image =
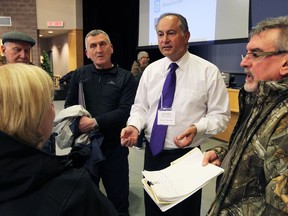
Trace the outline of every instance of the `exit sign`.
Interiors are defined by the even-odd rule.
[[[62,21],[47,21],[47,26],[50,27],[64,27],[64,22]]]

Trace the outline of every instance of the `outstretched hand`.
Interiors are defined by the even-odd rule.
[[[197,129],[195,125],[192,126],[187,129],[181,134],[174,139],[174,144],[179,148],[183,148],[191,144],[193,140],[197,133]]]
[[[128,126],[124,128],[123,128],[120,135],[121,140],[121,144],[122,146],[131,147],[137,143],[138,137],[139,132],[137,128],[133,126]]]

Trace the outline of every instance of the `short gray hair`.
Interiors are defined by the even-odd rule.
[[[111,42],[109,35],[104,31],[99,29],[93,29],[95,30],[91,30],[90,33],[89,31],[85,37],[85,47],[87,50],[87,38],[90,36],[95,36],[101,34],[105,35],[106,36],[108,41],[109,41],[110,44]]]
[[[251,31],[249,35],[250,40],[254,35],[257,35],[265,31],[274,29],[278,29],[280,30],[279,33],[277,40],[275,42],[275,46],[277,50],[277,51],[284,50],[288,50],[288,16],[281,16],[277,17],[270,17],[258,23]]]
[[[144,56],[148,56],[149,58],[149,56],[148,52],[144,51],[140,51],[137,56],[137,60],[139,60]]]

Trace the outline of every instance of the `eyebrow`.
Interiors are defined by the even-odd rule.
[[[251,52],[263,52],[263,50],[259,48],[255,48],[251,49]],[[247,49],[246,51],[248,51]]]

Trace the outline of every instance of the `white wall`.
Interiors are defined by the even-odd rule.
[[[53,38],[51,40],[51,47],[53,62],[53,69],[54,75],[60,75],[61,77],[67,73],[69,72],[68,69],[68,59],[67,59],[69,55],[68,54],[69,50],[68,43],[68,36],[66,33],[65,35],[61,35]]]
[[[40,29],[49,29],[47,25],[47,21],[64,21],[64,27],[58,28],[59,29],[67,30],[76,29],[83,29],[82,6],[82,0],[36,0],[37,20],[37,28]]]
[[[52,59],[53,71],[54,75],[58,75],[62,76],[69,72],[69,56],[68,33],[69,30],[79,29],[83,29],[82,0],[36,0],[37,20],[37,30],[52,30],[55,32],[59,31],[60,35],[56,33],[52,38],[39,39],[39,46],[42,54],[43,49],[47,52],[52,51]],[[47,21],[64,21],[64,27],[47,27]],[[43,44],[40,42],[43,41]]]

